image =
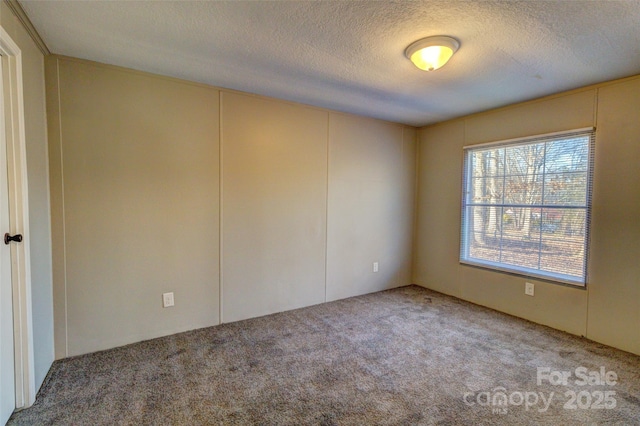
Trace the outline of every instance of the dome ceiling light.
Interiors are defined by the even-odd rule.
[[[460,46],[460,42],[451,37],[445,36],[433,36],[418,40],[407,47],[405,51],[406,57],[412,61],[416,67],[422,70],[429,71],[434,71],[446,64]]]

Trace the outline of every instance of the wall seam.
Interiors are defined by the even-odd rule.
[[[218,294],[219,300],[218,306],[219,310],[219,324],[223,324],[223,241],[223,171],[223,122],[222,118],[223,112],[223,91],[219,91],[218,100],[218,132],[219,154],[219,216],[218,220],[219,232],[219,253],[218,257],[219,265],[219,290]]]
[[[53,266],[53,225],[51,220],[52,216],[51,199],[50,153],[49,146],[49,134],[48,130],[49,116],[47,105],[47,92],[45,62],[46,59],[43,57],[42,67],[43,73],[44,90],[43,97],[43,107],[45,122],[45,159],[46,192],[46,201],[48,209],[49,227],[48,231],[49,247],[49,274],[51,289],[51,293],[50,295],[52,303],[51,309],[52,317],[55,315],[53,304],[54,299],[53,282],[54,277]],[[51,335],[53,343],[52,349],[51,359],[55,361],[55,319],[51,325]]]
[[[331,140],[330,135],[330,126],[331,114],[327,111],[327,121],[326,136],[327,140],[326,157],[327,161],[326,172],[326,185],[325,222],[325,250],[324,269],[325,275],[324,284],[324,302],[327,303],[328,274],[328,249],[329,251],[328,243],[329,221],[329,189],[330,167],[330,144]]]
[[[64,286],[64,327],[65,335],[64,339],[65,343],[65,357],[69,356],[68,318],[68,301],[67,278],[67,255],[66,232],[66,220],[65,197],[64,172],[63,138],[62,123],[61,91],[60,78],[60,61],[56,58],[56,73],[58,101],[58,117],[59,135],[60,157],[61,200],[62,220],[62,232],[63,258],[62,262]]]
[[[404,138],[405,134],[405,126],[402,126],[400,130],[400,156],[399,161],[400,177],[403,182],[405,177],[406,169],[404,162],[404,158],[405,150],[404,148],[405,142]],[[401,285],[401,272],[397,272],[394,277],[394,281],[393,287],[397,287]]]
[[[411,278],[412,284],[417,284],[417,280],[416,278],[417,274],[416,270],[417,266],[417,255],[418,251],[417,249],[419,238],[419,186],[420,164],[420,133],[417,128],[416,131],[414,141],[414,156],[415,154],[414,163],[415,170],[414,175],[413,214],[413,219],[412,223],[413,229],[412,236],[411,271]]]

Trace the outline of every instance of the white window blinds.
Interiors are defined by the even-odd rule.
[[[467,147],[464,150],[464,164],[460,261],[464,263],[576,285],[585,285],[588,247],[591,189],[594,147],[594,129],[583,129],[575,131]]]

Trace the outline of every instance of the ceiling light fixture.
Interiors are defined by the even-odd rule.
[[[433,71],[445,65],[454,53],[458,50],[460,43],[454,38],[446,36],[433,36],[418,40],[407,47],[405,51],[406,57],[412,61],[416,67],[422,70],[429,71]]]

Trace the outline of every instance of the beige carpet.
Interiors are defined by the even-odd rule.
[[[530,425],[640,424],[640,357],[414,286],[410,286],[254,319],[188,332],[56,362],[33,407],[13,415],[9,425],[217,425],[222,424],[299,425],[350,425],[481,424]]]

